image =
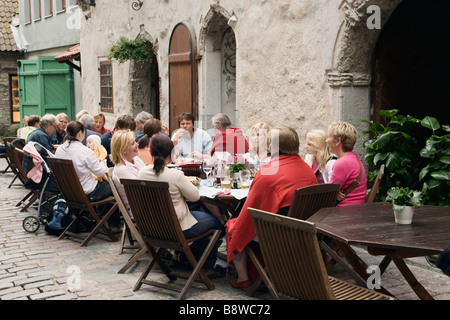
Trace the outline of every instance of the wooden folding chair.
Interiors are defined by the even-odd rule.
[[[52,169],[57,183],[63,197],[66,201],[69,207],[74,213],[75,217],[59,237],[58,239],[63,239],[68,231],[69,232],[79,222],[84,223],[83,212],[88,212],[96,222],[96,225],[86,238],[82,241],[81,246],[86,246],[91,239],[96,235],[101,228],[112,241],[116,241],[116,238],[110,229],[105,224],[105,223],[118,207],[117,203],[114,196],[110,196],[100,201],[90,202],[86,194],[83,189],[74,167],[72,160],[68,159],[52,158],[47,158],[48,162]],[[94,208],[105,204],[112,204],[112,207],[101,219]]]
[[[309,222],[279,215],[248,207],[249,214],[253,218],[261,249],[275,294],[274,298],[278,300],[281,294],[298,299],[307,300],[375,300],[394,299],[390,296],[332,277],[328,276],[319,247],[315,225]]]
[[[381,165],[376,178],[369,194],[366,200],[367,203],[370,203],[374,201],[380,184],[382,178],[384,174],[385,166],[383,163],[382,165]]]
[[[303,187],[296,190],[287,215],[297,219],[306,220],[323,207],[332,207],[336,206],[337,196],[341,184],[331,184],[319,184]]]
[[[151,259],[152,257],[145,242],[140,234],[137,230],[134,222],[130,216],[125,206],[113,180],[113,173],[114,167],[111,167],[107,173],[107,178],[119,209],[121,213],[125,223],[121,239],[120,254],[123,253],[123,249],[138,249],[128,261],[126,265],[119,270],[118,273],[123,273],[129,269],[140,257],[147,253]],[[126,246],[125,243],[127,236],[130,242],[130,246]],[[134,246],[135,240],[139,245],[138,247]]]
[[[5,146],[7,156],[9,160],[8,161],[10,164],[10,168],[14,175],[12,180],[8,186],[8,188],[11,188],[16,180],[19,179],[21,183],[20,185],[24,184],[26,180],[23,180],[22,176],[17,167],[17,163],[20,162],[20,166],[22,167],[22,157],[14,152],[10,145],[11,142],[17,140],[17,138],[9,137],[5,137],[7,138],[3,138],[3,139]],[[22,141],[22,146],[16,146],[22,149],[24,143],[23,139],[19,139]]]
[[[0,159],[5,159],[6,163],[6,167],[0,172],[1,174],[5,174],[9,172],[10,172],[14,173],[11,168],[11,163],[8,156],[7,151],[0,153]],[[3,143],[6,144],[6,142]],[[5,148],[6,150],[6,145]]]
[[[161,182],[126,179],[121,179],[121,182],[124,186],[128,201],[136,223],[137,229],[146,243],[153,257],[153,258],[138,280],[133,290],[135,291],[139,289],[143,283],[146,284],[180,292],[179,299],[184,299],[194,280],[199,276],[201,280],[210,291],[215,287],[202,268],[213,247],[219,238],[221,230],[209,230],[198,237],[186,239],[183,233],[177,217],[169,191],[169,186],[167,182]],[[164,249],[170,249],[184,252],[193,269],[184,286],[178,286],[174,283],[168,283],[152,281],[145,279],[156,263],[169,279],[174,282],[177,278],[165,264],[159,259],[159,253]],[[196,260],[188,244],[205,237],[210,237],[209,243],[199,261]],[[159,248],[158,253],[155,248]]]
[[[21,212],[27,211],[30,206],[39,198],[39,191],[34,189],[27,188],[25,185],[27,179],[27,174],[22,166],[23,154],[14,148],[23,149],[24,145],[23,139],[19,139],[15,138],[15,139],[11,141],[7,141],[5,145],[11,164],[11,168],[15,173],[15,177],[8,187],[8,188],[12,186],[17,177],[27,190],[31,191],[21,199],[15,206],[18,207],[25,203],[28,199],[28,201],[25,205],[21,210]]]
[[[340,186],[339,184],[317,184],[300,188],[296,190],[287,215],[297,219],[306,220],[321,208],[336,206],[336,201]],[[261,272],[260,275],[246,291],[247,296],[252,296],[259,287],[263,281],[270,292],[271,288],[268,287],[268,281],[262,277]],[[257,258],[256,255],[251,247],[247,247],[245,250],[258,271],[262,267],[260,262]]]

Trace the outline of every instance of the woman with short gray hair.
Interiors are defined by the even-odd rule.
[[[144,134],[143,133],[144,126],[147,120],[152,119],[153,117],[153,115],[148,112],[144,111],[142,111],[136,115],[135,119],[134,119],[136,123],[136,127],[139,132],[138,133],[136,136],[135,141],[138,142],[140,138],[142,138]]]
[[[56,150],[54,145],[53,145],[51,136],[56,129],[57,125],[58,125],[58,121],[55,115],[51,114],[45,114],[40,120],[40,127],[35,130],[29,134],[27,139],[27,143],[31,141],[36,142],[40,144],[49,151],[54,154]],[[29,157],[25,155],[22,163],[24,168],[28,173],[28,161]]]

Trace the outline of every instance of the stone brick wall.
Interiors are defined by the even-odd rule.
[[[17,74],[17,60],[21,58],[21,54],[14,52],[0,52],[0,115],[1,113],[0,122],[0,127],[11,126],[10,94],[10,75]]]

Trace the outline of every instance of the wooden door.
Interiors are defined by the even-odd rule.
[[[174,29],[171,36],[169,48],[169,126],[170,132],[178,128],[178,116],[183,112],[188,112],[193,114],[197,119],[197,76],[196,53],[196,43],[195,34],[190,27],[183,23],[179,23]]]

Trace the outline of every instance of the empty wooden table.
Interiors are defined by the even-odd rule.
[[[311,217],[308,221],[315,223],[318,232],[337,240],[346,258],[356,273],[349,272],[357,281],[361,282],[361,278],[367,280],[369,276],[366,272],[367,266],[349,245],[366,245],[369,253],[373,255],[384,255],[383,259],[379,266],[382,274],[392,260],[412,288],[421,299],[434,299],[417,280],[403,259],[407,258],[425,256],[441,253],[450,242],[450,207],[426,206],[415,208],[412,225],[402,225],[395,222],[391,203],[376,202],[350,206],[323,208]]]

